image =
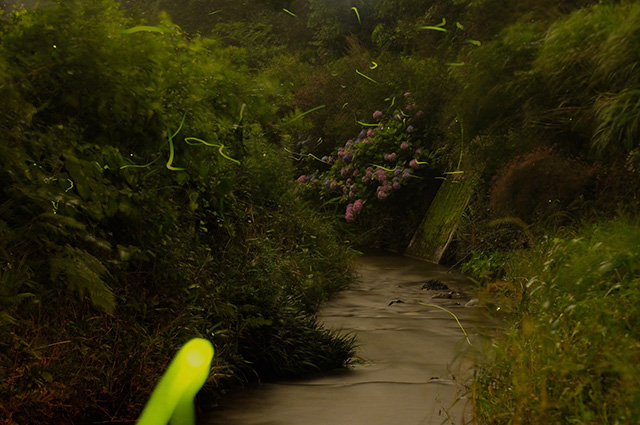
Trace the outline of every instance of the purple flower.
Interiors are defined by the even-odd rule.
[[[349,152],[347,152],[343,157],[343,162],[346,164],[348,164],[352,161],[353,157],[353,153]]]
[[[357,199],[353,204],[353,212],[356,213],[360,212],[362,208],[363,204],[363,203],[362,199]]]
[[[387,188],[384,186],[378,186],[377,192],[377,196],[378,200],[382,201],[386,199],[388,195],[385,189]]]
[[[339,157],[343,157],[345,155],[345,151],[343,147],[339,147],[341,148],[338,148],[337,154]]]
[[[412,125],[409,125],[406,129],[407,133],[413,133],[415,129],[414,128]]]
[[[402,173],[402,178],[406,180],[410,178],[411,174],[410,170],[408,169],[404,169]]]
[[[394,171],[394,175],[396,176],[399,176],[402,172],[402,167],[398,166],[397,165]]]
[[[412,159],[409,164],[410,167],[414,169],[420,168],[418,162],[414,159]]]
[[[303,183],[307,181],[307,176],[303,174],[304,175],[300,175],[296,182]]]
[[[343,167],[340,171],[340,175],[344,178],[346,178],[348,174],[348,170],[347,169]]]
[[[387,177],[385,171],[382,169],[377,169],[375,173],[376,179],[381,183],[387,180]]]
[[[327,162],[329,161],[329,157],[325,155],[324,157],[323,155],[322,159],[321,157],[322,161]]]
[[[416,149],[415,153],[417,154],[415,155],[420,155],[422,152],[421,148],[417,148],[419,149]]]
[[[353,204],[348,204],[346,207],[345,215],[345,219],[347,222],[351,222],[355,219],[354,218]]]
[[[338,187],[338,183],[335,181],[331,181],[330,185],[330,189],[332,190],[336,190]]]
[[[405,92],[404,95],[405,98],[407,98],[411,96],[411,92]]]
[[[396,153],[389,153],[391,154],[386,154],[384,155],[384,159],[389,162],[393,162],[395,161],[397,156]]]
[[[362,139],[364,139],[366,136],[368,132],[364,129],[359,133],[359,138]]]
[[[383,112],[379,110],[376,110],[373,114],[373,118],[376,120],[378,120],[382,118],[383,116]]]
[[[375,131],[373,129],[369,129],[366,133],[366,137],[373,137],[375,135]]]
[[[409,142],[403,141],[400,146],[401,149],[404,150],[408,149],[409,146],[408,143]]]

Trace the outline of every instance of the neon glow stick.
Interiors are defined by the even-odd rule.
[[[212,344],[207,340],[200,338],[194,338],[185,344],[178,352],[155,388],[136,425],[166,425],[170,420],[172,425],[195,425],[195,414],[194,397],[203,385],[209,373],[214,351]]]

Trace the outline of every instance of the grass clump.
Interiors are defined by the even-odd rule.
[[[637,221],[619,219],[592,225],[568,239],[548,239],[530,252],[514,252],[510,255],[507,280],[512,282],[512,317],[508,331],[494,341],[488,355],[478,368],[473,390],[476,417],[479,422],[491,424],[548,424],[565,423],[610,424],[637,423],[640,419],[640,332],[637,326],[640,315],[640,230]]]

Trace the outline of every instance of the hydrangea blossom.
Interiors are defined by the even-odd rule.
[[[363,204],[363,200],[361,199],[357,199],[353,204],[353,209],[352,209],[354,213],[359,213],[362,209]]]

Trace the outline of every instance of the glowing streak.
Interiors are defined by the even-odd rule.
[[[148,167],[157,161],[161,157],[158,157],[153,161],[147,164],[143,165],[136,165],[134,164],[121,166],[120,169],[131,168],[144,168]]]
[[[184,171],[185,168],[174,167],[171,165],[173,161],[174,157],[174,150],[173,139],[181,130],[185,120],[186,116],[186,111],[182,118],[182,120],[178,128],[174,134],[170,136],[168,140],[169,146],[170,151],[169,158],[166,164],[166,168],[173,171]]]
[[[292,119],[282,125],[288,125],[295,121],[296,121],[311,112],[324,108],[326,105],[321,105],[316,107],[315,107],[305,112],[298,115]]]
[[[389,110],[390,109],[394,106],[396,97],[395,96],[392,98],[386,98],[385,101],[387,101],[391,100],[391,105],[389,106]]]
[[[372,61],[372,66],[368,67],[371,69],[374,69],[378,67],[378,64],[374,61]]]
[[[294,17],[299,17],[294,13],[285,8],[283,8],[283,12],[284,11],[290,15]]]
[[[462,174],[465,172],[463,171],[452,171],[448,172],[444,172],[441,174],[445,175],[458,174]]]
[[[67,179],[70,184],[70,187],[65,190],[65,192],[67,192],[73,188],[74,186],[74,184],[72,180],[68,179]]]
[[[469,39],[468,39],[463,42],[465,43],[469,43],[479,47],[481,46],[481,42],[477,40]]]
[[[361,19],[358,11],[356,7],[352,7],[351,10],[353,10],[355,13],[358,20],[359,24],[361,24]]]
[[[356,74],[357,74],[376,84],[380,84],[379,83],[370,77],[362,73],[356,69]]]
[[[356,120],[357,124],[359,124],[363,126],[374,127],[376,127],[380,125],[378,124],[374,124],[366,123]]]
[[[418,303],[422,305],[435,307],[444,311],[452,315],[458,324],[460,328],[465,336],[466,340],[470,346],[472,346],[467,333],[461,324],[459,320],[456,315],[452,312],[440,306],[433,304]]]
[[[208,14],[209,16],[214,15],[222,11],[221,9],[219,10],[218,10],[211,12]]]
[[[386,171],[391,172],[395,171],[395,169],[392,169],[386,168],[382,166],[375,164],[371,164],[373,163],[369,164],[370,165],[381,169]]]
[[[165,30],[159,27],[155,26],[134,26],[136,27],[129,28],[121,31],[122,34],[130,34],[138,32],[155,32],[164,34]]]
[[[447,29],[441,27],[435,26],[422,26],[418,29],[431,30],[439,31],[443,32],[447,32]]]
[[[456,21],[456,23],[455,23],[457,28],[461,30],[464,30],[464,27],[460,22]]]
[[[464,66],[465,64],[465,62],[461,62],[453,63],[449,62],[451,63],[445,63],[445,65],[450,66]]]
[[[289,153],[293,156],[297,156],[299,158],[294,158],[299,161],[304,157],[309,157],[320,162],[322,162],[329,165],[333,165],[331,163],[323,160],[312,154],[308,153],[309,154],[297,153],[292,151],[286,148],[284,148],[285,151]]]
[[[177,353],[157,385],[136,424],[141,425],[163,425],[168,423],[186,425],[195,425],[195,414],[194,397],[203,385],[208,377],[214,352],[212,344],[207,340],[199,338],[194,338],[185,344]]]
[[[225,148],[224,144],[218,143],[220,144],[209,143],[203,140],[193,137],[187,137],[186,139],[185,137],[185,142],[190,145],[195,145],[198,143],[190,143],[191,140],[195,140],[195,141],[210,147],[217,147],[218,149],[219,154],[226,159],[239,165],[242,164],[237,160],[230,157],[223,152],[224,146]]]

